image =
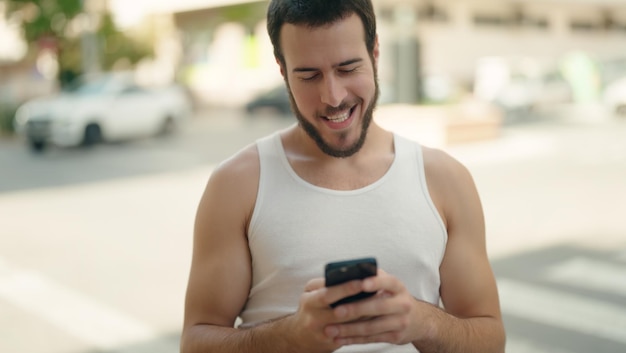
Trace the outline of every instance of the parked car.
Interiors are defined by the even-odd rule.
[[[516,63],[502,57],[487,57],[482,59],[477,66],[474,87],[474,93],[477,98],[493,103],[502,110],[506,120],[512,120],[525,119],[543,109],[573,102],[573,94],[571,85],[558,68],[544,68],[540,73],[535,65]]]
[[[546,107],[572,102],[572,90],[570,84],[557,72],[552,72],[536,78],[530,78],[522,76],[515,76],[501,89],[493,101],[507,113],[528,113]]]
[[[252,114],[256,114],[266,110],[281,114],[285,116],[292,115],[292,113],[289,96],[286,88],[284,84],[280,84],[280,85],[261,93],[246,104],[245,108],[248,113]]]
[[[614,114],[620,117],[626,117],[626,77],[619,79],[612,82],[605,87],[602,98],[603,102],[607,108],[609,112]]]
[[[183,88],[175,85],[157,88],[143,87],[137,84],[130,73],[108,73],[95,76],[86,76],[81,78],[72,86],[52,96],[30,100],[18,108],[15,118],[15,131],[25,137],[31,147],[38,151],[43,150],[48,143],[63,147],[93,144],[104,141],[116,141],[170,133],[191,114],[192,106]]]

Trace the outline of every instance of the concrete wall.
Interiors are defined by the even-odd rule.
[[[550,68],[556,65],[563,56],[572,51],[584,51],[601,60],[626,56],[626,2],[603,6],[591,3],[584,4],[567,1],[530,1],[524,2],[477,0],[430,1],[447,16],[447,20],[437,21],[417,17],[413,32],[422,41],[423,50],[422,55],[424,71],[434,73],[444,72],[457,77],[469,78],[473,75],[476,63],[481,58],[487,56],[502,56],[510,58],[532,58],[542,67]],[[545,20],[547,24],[545,28],[529,26],[495,26],[474,24],[474,17],[478,15],[506,16],[516,10],[516,4],[520,5],[523,10],[529,17]],[[604,10],[610,12],[623,28],[614,30],[576,30],[571,28],[572,23],[578,22],[601,23]],[[406,6],[417,12],[427,2],[394,0],[378,3],[378,12],[385,14],[392,6]],[[382,16],[381,27],[395,28],[394,20],[391,16]]]
[[[444,75],[470,88],[479,61],[484,57],[499,56],[524,65],[527,70],[544,71],[554,69],[566,54],[575,51],[584,51],[601,60],[626,56],[626,1],[535,0],[374,0],[379,20],[379,34],[381,45],[381,57],[379,76],[383,90],[383,101],[393,101],[402,87],[396,83],[397,74],[415,71],[410,65],[419,66],[425,75]],[[209,9],[177,15],[177,24],[185,39],[185,55],[200,51],[201,58],[192,63],[183,59],[184,65],[195,64],[196,73],[193,83],[201,99],[210,104],[239,105],[243,103],[256,93],[280,82],[263,22],[264,13],[259,13],[259,23],[253,30],[243,26],[216,22],[220,9]],[[400,64],[396,57],[398,38],[418,38],[421,46],[420,60],[412,58]],[[521,10],[529,20],[540,22],[534,25],[488,25],[477,23],[476,17],[508,17]],[[253,68],[243,60],[245,42],[252,33],[257,39],[257,63]],[[574,25],[596,24],[600,26],[608,12],[620,27],[611,29],[576,30]],[[224,36],[228,37],[229,45],[224,45]]]

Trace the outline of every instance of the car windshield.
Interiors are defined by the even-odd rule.
[[[78,79],[64,89],[64,91],[82,95],[96,95],[105,93],[110,92],[115,89],[118,85],[114,77],[109,76],[106,76],[88,80],[84,78]]]

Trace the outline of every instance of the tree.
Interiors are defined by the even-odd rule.
[[[29,52],[31,58],[37,55],[41,50],[50,50],[56,53],[59,66],[58,75],[59,82],[63,86],[83,72],[82,36],[84,35],[84,24],[87,15],[84,11],[84,0],[0,0],[7,4],[7,16],[14,16],[20,21],[25,39],[29,45]],[[112,16],[108,11],[104,11],[99,17],[94,39],[98,45],[99,57],[103,70],[110,70],[117,61],[124,58],[133,64],[145,57],[152,55],[151,47],[134,40],[116,28]]]
[[[102,15],[101,25],[98,31],[99,37],[103,39],[101,62],[104,68],[109,70],[115,67],[115,65],[121,61],[126,61],[131,64],[135,64],[146,57],[150,57],[154,55],[153,49],[148,43],[152,41],[140,41],[125,34],[116,28],[112,15],[108,11]]]
[[[82,0],[64,0],[60,1],[50,0],[4,0],[8,3],[7,11],[7,15],[12,15],[17,14],[22,22],[25,38],[30,43],[35,43],[40,39],[49,37],[62,38],[66,36],[68,23],[75,19],[78,15],[82,13]]]

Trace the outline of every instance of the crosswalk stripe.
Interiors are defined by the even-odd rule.
[[[85,296],[46,279],[37,273],[11,268],[2,263],[0,258],[0,298],[30,313],[47,321],[56,327],[92,346],[101,350],[107,351],[130,344],[152,340],[158,337],[150,328],[134,319]]]
[[[498,287],[500,292],[502,312],[548,325],[588,334],[626,344],[626,309],[619,306],[584,297],[503,278],[498,280]]]
[[[613,264],[607,262],[589,259],[581,257],[577,257],[570,260],[560,263],[549,268],[546,273],[546,278],[556,282],[599,291],[615,294],[626,297],[626,266]]]

